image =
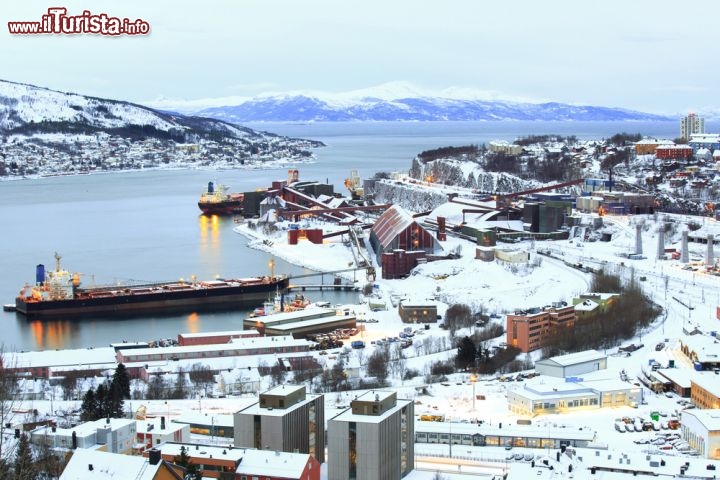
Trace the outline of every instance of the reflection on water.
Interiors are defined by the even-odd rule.
[[[33,320],[28,323],[37,349],[41,350],[46,349],[59,349],[66,348],[71,341],[72,337],[77,334],[78,329],[76,324],[67,320],[45,321],[37,320]]]
[[[200,322],[200,316],[195,312],[188,314],[186,325],[187,323],[186,332],[189,333],[198,333],[201,331],[200,328],[201,323]]]

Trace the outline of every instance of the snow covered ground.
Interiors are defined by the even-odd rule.
[[[460,259],[434,262],[418,266],[407,279],[397,280],[374,280],[379,296],[388,300],[393,295],[404,295],[410,298],[437,299],[439,314],[451,303],[467,303],[474,309],[483,307],[486,312],[499,313],[570,299],[587,291],[591,275],[569,265],[581,263],[592,268],[601,268],[641,282],[646,293],[665,310],[655,323],[627,342],[646,345],[628,357],[616,356],[617,349],[608,349],[608,367],[599,377],[617,380],[622,369],[633,380],[651,357],[662,361],[674,359],[679,369],[692,366],[677,347],[684,328],[693,327],[707,333],[717,329],[715,308],[720,302],[719,278],[699,265],[705,261],[707,245],[690,242],[689,247],[692,270],[677,260],[657,259],[658,229],[666,223],[672,224],[665,230],[664,248],[680,248],[681,231],[701,226],[693,235],[703,237],[709,233],[720,237],[720,224],[711,219],[662,214],[630,217],[604,217],[601,232],[613,234],[610,242],[576,240],[523,242],[512,247],[528,249],[531,260],[527,266],[514,267],[474,260],[475,244],[450,237],[443,245],[446,251],[460,251]],[[516,422],[520,418],[507,410],[506,389],[520,386],[520,382],[500,382],[493,378],[481,378],[473,387],[467,374],[456,374],[443,384],[428,385],[428,395],[418,393],[415,387],[425,384],[422,376],[408,381],[393,380],[399,398],[414,398],[416,414],[441,412],[450,421]],[[620,407],[564,414],[538,415],[532,419],[532,423],[590,427],[596,434],[596,443],[610,446],[610,454],[630,453],[668,457],[682,455],[678,452],[643,443],[656,438],[656,432],[622,433],[615,430],[615,421],[623,417],[650,419],[650,412],[661,412],[669,418],[680,416],[682,407],[677,396],[658,394],[644,389],[645,403],[638,408]],[[281,223],[279,231],[268,237],[240,225],[235,231],[252,238],[251,247],[268,251],[290,262],[318,270],[336,270],[348,267],[354,257],[339,237],[318,246],[302,240],[298,245],[288,245]],[[378,323],[365,325],[364,339],[372,339],[396,334],[403,326],[396,311],[388,302],[388,310],[365,314],[378,319]],[[407,366],[426,373],[426,364],[439,358],[453,358],[455,349],[426,356],[418,349],[409,348]],[[436,469],[446,478],[465,478],[464,472],[457,473],[458,454],[454,453],[450,468],[433,462],[428,471],[413,472],[412,479],[431,478]],[[346,406],[353,393],[326,394],[329,419],[334,405]],[[629,260],[628,254],[637,253],[636,222],[642,223],[641,236],[644,259]],[[463,447],[464,456],[482,455],[493,447]],[[438,337],[448,333],[433,325],[425,334]],[[448,455],[448,446],[436,445],[437,455]],[[473,388],[476,394],[485,395],[485,400],[472,402]],[[661,341],[666,347],[659,352],[653,347]],[[582,223],[590,226],[593,219],[587,216]],[[537,249],[551,255],[537,255]],[[354,307],[359,311],[368,307],[359,305]],[[516,478],[524,478],[518,468]]]

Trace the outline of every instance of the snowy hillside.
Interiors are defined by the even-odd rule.
[[[100,171],[166,167],[254,168],[269,162],[308,161],[313,159],[312,148],[323,146],[321,142],[290,138],[266,132],[261,132],[215,119],[164,113],[131,103],[55,91],[39,87],[0,80],[0,137],[7,139],[0,145],[0,177],[23,177],[37,175],[73,174]]]
[[[53,121],[71,121],[103,128],[116,128],[130,124],[147,125],[166,131],[181,126],[169,119],[163,118],[153,111],[147,108],[127,103],[55,91],[24,84],[0,81],[0,130],[11,131],[26,124]]]
[[[135,136],[169,138],[178,141],[195,141],[199,138],[216,140],[226,137],[241,139],[275,139],[276,135],[231,124],[215,119],[163,113],[143,106],[127,102],[56,91],[36,86],[0,80],[0,133],[12,134],[61,133],[95,133],[101,131],[122,136]]]

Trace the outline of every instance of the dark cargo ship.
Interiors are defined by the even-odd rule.
[[[274,275],[260,277],[187,282],[183,281],[126,286],[110,286],[81,288],[79,274],[72,274],[60,267],[60,256],[56,254],[56,270],[46,272],[43,265],[37,265],[35,286],[26,285],[15,300],[16,311],[32,318],[75,317],[92,315],[101,316],[128,316],[148,314],[159,314],[208,310],[226,310],[238,308],[251,308],[262,304],[274,292],[287,288],[289,281],[286,275]]]
[[[207,215],[234,215],[243,213],[243,206],[244,194],[240,193],[227,193],[228,188],[223,185],[216,185],[212,182],[208,182],[207,190],[202,193],[198,202],[198,206],[203,213]]]

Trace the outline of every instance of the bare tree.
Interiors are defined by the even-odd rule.
[[[0,470],[4,470],[11,463],[14,449],[8,446],[5,441],[8,428],[13,428],[17,399],[17,380],[14,368],[16,365],[16,359],[11,355],[5,352],[3,346],[0,346],[0,440]],[[6,478],[3,474],[2,478]]]
[[[171,398],[176,399],[186,399],[188,391],[187,378],[184,369],[180,366],[177,371],[177,376],[175,385],[173,390],[171,394]]]
[[[165,382],[160,373],[155,373],[151,378],[148,383],[146,395],[146,399],[160,399],[165,398],[166,394],[166,387]]]
[[[368,358],[366,368],[368,376],[376,377],[379,383],[383,384],[387,378],[389,371],[388,367],[390,358],[390,353],[388,348],[377,348]]]
[[[207,365],[196,363],[191,366],[189,374],[190,379],[194,386],[203,388],[204,394],[206,397],[209,386],[214,383],[214,374],[210,368]]]
[[[63,391],[63,400],[72,400],[75,396],[75,392],[77,388],[78,380],[83,376],[81,371],[69,371],[65,373],[65,374],[60,383],[61,387]]]

